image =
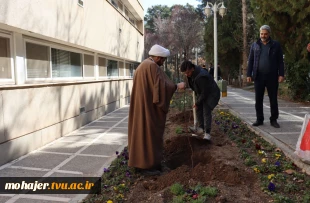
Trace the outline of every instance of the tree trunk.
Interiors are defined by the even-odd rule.
[[[177,81],[179,84],[180,80],[180,76],[179,65],[178,61],[179,63],[178,59],[179,61],[178,55],[179,57],[179,51],[176,55],[176,63],[177,77]]]
[[[242,66],[243,82],[243,86],[247,85],[246,84],[247,68],[247,9],[246,0],[242,0],[242,10],[243,28],[243,62]]]

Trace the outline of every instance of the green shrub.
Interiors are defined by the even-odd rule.
[[[170,188],[171,193],[172,193],[177,196],[184,194],[184,190],[183,186],[179,183],[177,183],[173,184]]]
[[[175,130],[176,134],[181,134],[183,131],[183,129],[179,126],[177,126]]]
[[[203,187],[201,188],[199,193],[202,195],[206,195],[210,197],[214,197],[217,196],[218,192],[217,188],[213,187],[209,187],[209,186],[207,187]]]

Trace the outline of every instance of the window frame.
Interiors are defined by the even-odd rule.
[[[55,44],[52,42],[37,40],[29,38],[24,38],[24,51],[25,55],[24,59],[25,77],[25,82],[27,83],[40,82],[51,82],[74,81],[88,79],[95,79],[96,76],[92,77],[84,77],[84,54],[94,56],[94,70],[95,68],[95,54],[91,52],[83,51],[77,48],[71,47],[69,47],[65,45],[61,45]],[[82,76],[80,77],[52,77],[52,59],[51,50],[52,48],[61,50],[71,52],[77,53],[81,55],[82,73],[81,71]],[[27,42],[44,46],[47,46],[49,51],[49,72],[50,74],[48,78],[28,78],[27,75],[27,67],[26,48],[26,44]]]
[[[106,74],[107,74],[106,78],[109,79],[115,79],[120,78],[119,71],[119,59],[117,59],[110,57],[105,57],[106,59]],[[117,62],[117,66],[118,72],[117,70],[118,75],[116,76],[108,76],[108,63],[109,59],[111,61],[115,61]]]
[[[39,41],[32,40],[30,39],[25,39],[24,37],[24,59],[25,75],[25,81],[34,80],[34,81],[40,79],[40,80],[45,79],[52,79],[51,74],[51,47],[48,45]],[[48,52],[49,68],[48,66],[49,72],[49,77],[45,78],[28,78],[28,74],[27,59],[27,51],[26,49],[27,43],[38,44],[36,45],[46,46],[48,48]]]
[[[108,79],[107,72],[107,60],[108,60],[106,56],[100,54],[99,53],[97,57],[98,65],[97,63],[98,67],[98,78],[101,79]],[[105,65],[104,63],[105,72],[105,76],[100,76],[100,72],[99,67],[100,69],[99,64],[100,66],[99,62],[100,64],[100,59],[98,58],[102,58],[105,59]]]
[[[84,79],[94,79],[96,78],[96,74],[95,67],[96,66],[95,62],[96,62],[95,58],[95,54],[93,54],[83,53],[82,56],[82,75]],[[84,59],[85,55],[88,55],[93,57],[93,65],[94,63],[93,68],[94,75],[92,76],[85,76],[85,62],[84,64],[85,60]]]
[[[84,7],[84,0],[78,0],[78,5],[82,7]],[[83,4],[80,3],[81,1],[82,3]]]
[[[13,36],[11,34],[7,34],[0,32],[0,37],[5,38],[7,38],[9,40],[10,56],[11,73],[11,78],[0,78],[0,85],[6,85],[15,84],[15,62],[14,58],[15,58],[13,42]]]

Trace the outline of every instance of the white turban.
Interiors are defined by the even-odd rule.
[[[170,51],[167,49],[159,45],[156,44],[152,46],[149,52],[149,55],[152,56],[166,57],[170,56]]]

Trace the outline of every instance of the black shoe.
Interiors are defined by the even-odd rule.
[[[280,128],[280,126],[277,122],[276,120],[271,120],[273,121],[270,121],[271,126],[275,127],[276,128]]]
[[[152,170],[143,170],[141,171],[141,175],[148,176],[154,176],[159,175],[162,173],[160,171],[155,169],[150,169]]]
[[[145,169],[135,168],[135,171],[140,174],[146,176],[151,176],[160,175],[161,173],[161,171],[154,169]]]
[[[263,125],[263,121],[257,121],[253,123],[252,126],[258,126]]]

